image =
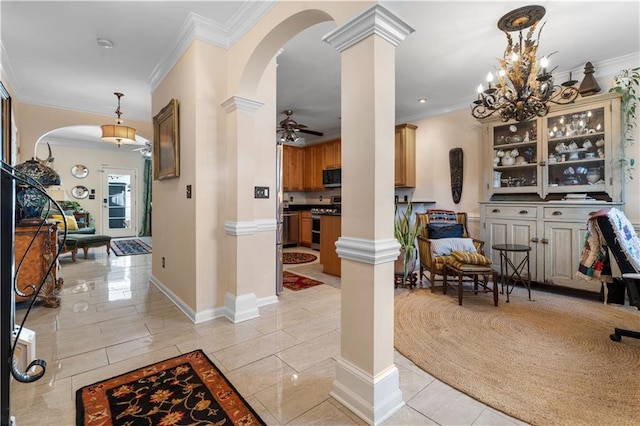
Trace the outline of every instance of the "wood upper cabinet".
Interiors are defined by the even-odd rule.
[[[416,186],[416,143],[415,132],[417,126],[410,124],[403,124],[395,127],[395,187],[408,187],[412,188]]]
[[[322,165],[323,169],[332,169],[341,167],[341,139],[336,140],[327,142],[322,144],[323,150],[323,161]]]
[[[283,173],[283,190],[288,191],[303,191],[303,171],[304,163],[303,150],[302,148],[283,145],[283,159],[282,163]]]
[[[323,145],[312,145],[304,149],[304,159],[303,182],[303,187],[305,191],[323,190],[322,181],[323,159]]]

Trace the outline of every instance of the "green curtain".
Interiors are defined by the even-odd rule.
[[[152,164],[151,159],[145,159],[143,175],[143,187],[142,210],[140,231],[138,236],[151,236],[151,219],[152,209],[151,205],[152,201],[152,178],[151,174],[152,170]]]

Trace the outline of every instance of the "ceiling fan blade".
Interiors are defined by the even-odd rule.
[[[313,135],[318,136],[323,136],[324,134],[324,133],[311,130],[301,129],[296,130],[300,132],[300,133],[304,133]]]

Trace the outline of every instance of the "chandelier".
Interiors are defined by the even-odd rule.
[[[499,59],[500,67],[496,74],[497,84],[493,84],[494,74],[490,72],[487,77],[488,89],[478,86],[478,99],[474,101],[471,107],[473,116],[477,119],[485,119],[497,113],[504,122],[514,119],[519,122],[546,115],[549,110],[549,103],[568,104],[575,100],[579,92],[575,85],[578,81],[571,80],[559,85],[554,85],[553,77],[548,70],[548,59],[552,54],[538,60],[536,56],[542,26],[534,39],[534,33],[539,22],[546,12],[543,6],[532,5],[518,8],[501,17],[497,25],[499,29],[505,32],[508,41],[503,58]],[[511,32],[518,32],[518,40],[515,44]],[[523,30],[529,28],[524,38]]]
[[[116,124],[106,125],[101,125],[102,135],[101,139],[106,142],[115,143],[119,147],[123,144],[136,144],[135,134],[137,129],[123,125],[123,121],[121,118],[122,113],[120,110],[120,100],[124,95],[121,93],[115,92],[118,102],[117,108],[115,112],[117,116]]]

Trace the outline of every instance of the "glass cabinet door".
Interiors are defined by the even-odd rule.
[[[492,128],[493,146],[492,188],[491,193],[539,193],[540,184],[538,174],[538,163],[539,159],[537,126],[536,121],[530,121],[497,126]]]
[[[604,107],[572,111],[559,115],[546,118],[546,136],[547,192],[552,193],[579,192],[601,192],[606,190],[606,182],[608,170],[606,158],[611,154],[607,152],[607,135],[605,111]]]

